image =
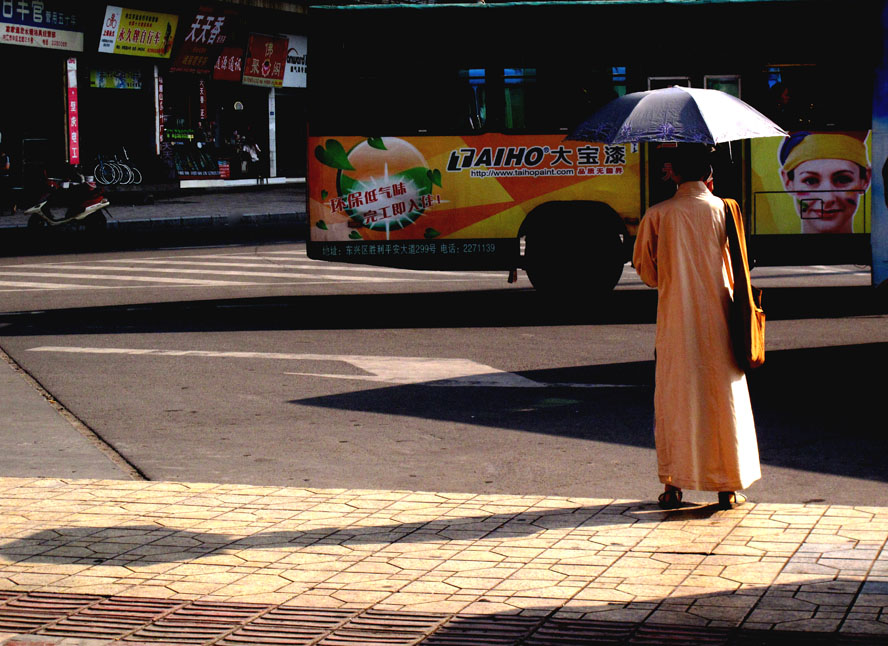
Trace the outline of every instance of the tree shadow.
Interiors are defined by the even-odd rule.
[[[888,343],[770,351],[765,365],[748,376],[762,462],[779,467],[835,474],[877,481],[888,481],[883,456],[888,454],[888,435],[881,426],[884,382],[880,375],[888,363]],[[434,382],[420,385],[394,386],[292,400],[295,405],[495,427],[652,449],[654,362],[649,361],[519,372],[520,376],[537,383],[539,388],[458,388],[436,387]]]
[[[329,526],[318,520],[315,527],[282,531],[263,531],[241,535],[170,528],[166,523],[110,526],[68,526],[42,530],[4,541],[0,546],[0,553],[7,561],[96,564],[111,561],[133,565],[161,562],[181,562],[248,549],[262,550],[327,545],[354,546],[437,543],[449,541],[505,540],[534,536],[547,530],[587,528],[599,529],[636,523],[645,519],[676,519],[684,515],[679,512],[665,512],[650,503],[628,502],[616,504],[608,500],[599,505],[557,507],[526,512],[487,514],[459,517],[444,516],[426,520],[368,526],[356,525],[349,527]],[[714,505],[704,507],[688,507],[687,518],[711,515],[717,511]],[[614,541],[613,548],[630,547]],[[604,549],[604,545],[596,543],[596,549]]]
[[[650,289],[620,289],[593,299],[554,300],[528,287],[484,290],[290,296],[216,299],[159,302],[135,306],[130,305],[56,309],[0,315],[3,336],[19,336],[273,330],[420,329],[589,325],[650,324],[656,323],[657,291]],[[834,318],[888,314],[888,298],[880,297],[878,290],[866,287],[807,288],[769,288],[766,293],[766,312],[770,321],[816,318]],[[346,311],[362,312],[360,317],[342,316]]]

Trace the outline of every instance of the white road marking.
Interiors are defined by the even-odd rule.
[[[454,358],[394,357],[377,356],[299,353],[281,353],[233,351],[177,350],[65,346],[41,346],[28,349],[35,352],[46,352],[141,356],[258,359],[305,361],[336,361],[346,363],[366,373],[362,375],[353,375],[310,372],[284,372],[288,375],[353,380],[402,385],[419,385],[445,387],[466,387],[547,388],[551,387],[586,388],[611,388],[640,387],[636,385],[602,384],[551,384],[539,382],[467,359]]]
[[[208,261],[193,259],[185,259],[171,258],[169,259],[135,259],[105,260],[100,262],[111,263],[122,263],[170,265],[186,265],[208,267],[275,268],[285,270],[289,268],[295,269],[332,269],[334,265],[321,261],[306,260],[293,262],[285,265],[278,262],[223,262],[214,260]],[[399,273],[409,275],[415,275],[419,274],[449,276],[471,276],[482,275],[486,272],[468,272],[404,269],[371,265],[353,265],[345,263],[335,265],[335,271],[356,272],[356,271],[386,273]],[[221,258],[243,258],[243,260],[257,260],[252,256],[217,256]],[[219,273],[212,269],[210,273]],[[500,271],[487,273],[504,273]]]
[[[22,281],[0,281],[0,286],[7,287],[25,288],[32,289],[66,289],[89,288],[89,286],[83,285],[56,283],[45,283]],[[19,291],[17,290],[0,290],[1,291]]]
[[[300,278],[315,279],[321,277],[331,280],[364,281],[406,281],[410,278],[392,278],[349,276],[330,274],[283,272],[245,272],[221,270],[209,270],[163,267],[159,268],[155,267],[148,268],[144,267],[124,267],[93,265],[77,265],[78,270],[118,272],[168,273],[249,277],[278,278]],[[120,276],[119,280],[132,280],[130,276]],[[45,275],[36,272],[29,275]],[[1,276],[8,272],[0,271]],[[27,275],[22,272],[16,275]],[[97,276],[106,278],[109,276]],[[198,279],[186,279],[202,281]]]
[[[130,276],[120,276],[82,273],[75,271],[70,271],[62,273],[48,272],[31,272],[9,271],[0,271],[0,276],[21,276],[26,277],[33,276],[47,278],[57,278],[66,279],[70,278],[144,282],[216,286],[229,286],[242,285],[247,283],[235,281],[221,281],[192,278],[186,279],[181,279],[162,277]],[[63,288],[66,284],[61,284]]]

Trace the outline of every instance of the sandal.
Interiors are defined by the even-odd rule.
[[[676,509],[681,505],[683,493],[681,489],[671,488],[663,492],[658,498],[658,504],[661,509],[668,510]]]
[[[747,502],[748,500],[747,496],[739,492],[723,491],[725,492],[719,492],[718,497],[718,505],[720,510],[728,510],[733,509]]]

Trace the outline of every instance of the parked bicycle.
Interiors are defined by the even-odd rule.
[[[93,171],[93,175],[96,181],[104,185],[120,185],[141,184],[142,180],[142,174],[136,166],[131,163],[125,147],[121,147],[122,159],[115,155],[109,158],[101,154],[97,155],[97,162]]]

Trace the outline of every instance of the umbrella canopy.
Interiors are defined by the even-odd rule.
[[[654,142],[703,143],[714,144],[736,140],[787,135],[786,131],[743,101],[721,91],[674,86],[666,88],[628,94],[611,101],[580,125],[567,139],[572,140],[613,143]]]

